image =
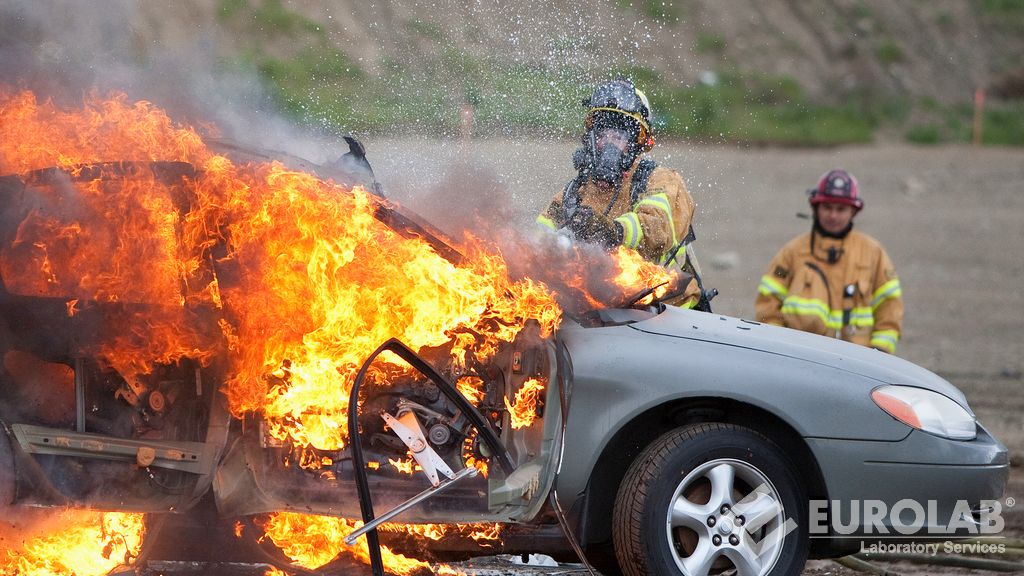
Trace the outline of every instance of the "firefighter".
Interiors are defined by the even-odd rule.
[[[757,320],[841,339],[893,353],[900,338],[903,310],[901,287],[892,262],[881,244],[873,238],[852,228],[854,217],[864,206],[856,180],[844,170],[834,169],[822,176],[814,189],[808,191],[813,217],[812,230],[791,240],[774,257],[760,283],[755,306]]]
[[[682,178],[676,171],[659,165],[643,155],[655,145],[651,127],[651,110],[646,96],[628,80],[620,79],[599,85],[583,103],[587,109],[581,146],[572,157],[578,174],[553,199],[547,209],[536,219],[540,225],[578,241],[598,244],[611,251],[620,245],[637,251],[647,260],[669,267],[680,268],[693,277],[678,305],[694,308],[702,299],[698,271],[688,246],[694,237],[691,226],[696,206]]]

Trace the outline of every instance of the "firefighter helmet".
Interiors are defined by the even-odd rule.
[[[588,109],[584,125],[589,130],[602,119],[610,120],[618,116],[619,121],[625,121],[630,124],[635,123],[635,142],[647,152],[654,144],[651,128],[651,111],[647,96],[628,79],[617,79],[597,86],[589,98],[584,99],[583,103]],[[625,120],[621,116],[634,121]]]
[[[822,176],[819,180],[817,186],[809,191],[810,203],[813,207],[823,203],[838,203],[852,205],[858,212],[863,206],[863,200],[860,196],[856,179],[846,171],[841,169],[833,169]]]

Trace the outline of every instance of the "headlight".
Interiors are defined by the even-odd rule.
[[[956,440],[973,440],[976,436],[976,422],[974,416],[963,407],[948,397],[933,391],[914,387],[885,385],[871,391],[871,399],[883,410],[896,419],[914,428],[943,437]]]

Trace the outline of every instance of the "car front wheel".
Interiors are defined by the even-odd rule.
[[[750,576],[798,574],[806,561],[808,545],[807,528],[802,525],[807,505],[805,491],[783,450],[758,432],[731,424],[707,423],[684,426],[664,435],[646,448],[631,465],[619,490],[613,513],[613,533],[616,555],[623,572],[629,576],[681,574],[691,576],[726,573]]]

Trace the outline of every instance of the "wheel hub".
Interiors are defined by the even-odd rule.
[[[782,544],[766,537],[785,523],[785,512],[777,491],[764,473],[749,463],[735,459],[723,458],[706,462],[685,476],[676,488],[667,517],[667,535],[675,553],[676,564],[684,576],[718,574],[734,569],[737,576],[762,576],[771,571],[780,556]]]

